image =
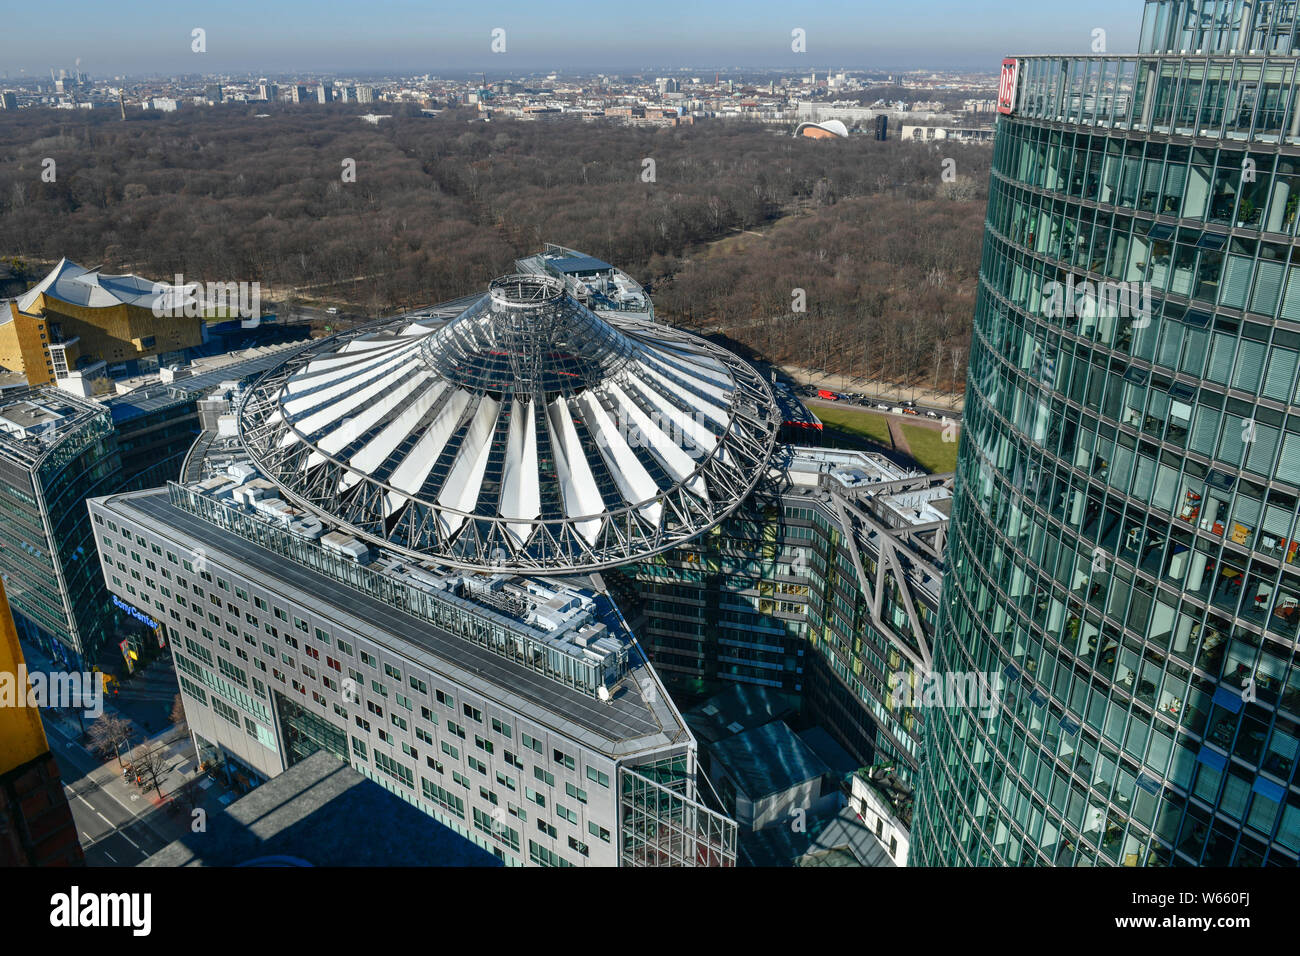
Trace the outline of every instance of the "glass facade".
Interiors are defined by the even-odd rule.
[[[863,575],[875,582],[882,562],[879,531],[862,516],[846,525],[831,498],[764,488],[750,497],[733,515],[691,543],[606,576],[611,583],[624,582],[640,614],[635,626],[658,671],[684,701],[708,696],[733,683],[766,686],[798,699],[803,716],[824,727],[863,765],[892,763],[903,778],[911,778],[920,757],[924,711],[897,703],[894,691],[899,680],[915,686],[918,669],[894,642],[901,637],[911,646],[929,644],[938,620],[938,588],[921,586],[923,555],[917,553],[907,566],[911,574],[905,597],[894,576],[886,577],[877,614],[872,596],[863,588],[846,528],[856,528]],[[910,599],[922,633],[916,635],[906,607]],[[920,481],[942,484],[942,477]]]
[[[963,709],[936,709],[929,720],[911,860],[918,865],[1295,865],[1300,849],[1300,789],[1293,778],[1300,723],[1298,504],[1300,491],[1300,246],[1295,237],[1299,160],[1294,59],[1176,56],[1024,59],[1014,112],[999,122],[935,670],[1003,673],[1003,691],[991,718]],[[1235,3],[1150,3],[1143,49],[1186,48],[1167,37],[1192,21],[1221,30],[1186,49],[1230,52],[1257,25],[1272,37],[1286,3]],[[1248,49],[1282,49],[1250,39]]]
[[[42,443],[5,440],[0,455],[0,571],[4,578],[20,635],[58,663],[73,669],[83,668],[119,653],[109,646],[116,618],[94,558],[95,542],[84,504],[85,497],[116,487],[120,479],[121,459],[108,412],[59,399],[71,414],[63,435]]]
[[[621,865],[634,867],[671,866],[735,867],[737,852],[737,826],[734,820],[710,810],[692,799],[689,792],[692,788],[686,758],[682,755],[637,768],[625,767],[620,770]]]

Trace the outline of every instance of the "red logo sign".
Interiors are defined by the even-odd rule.
[[[1008,58],[1003,60],[998,99],[998,112],[1007,116],[1014,112],[1018,88],[1018,81],[1019,67],[1018,60],[1014,58]]]

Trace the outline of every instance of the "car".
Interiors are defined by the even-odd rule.
[[[936,412],[932,411],[926,411],[926,416],[933,419],[937,419],[940,417]]]
[[[338,315],[340,310],[336,307],[331,307],[326,309],[326,314],[331,315]]]
[[[878,403],[874,406],[877,410],[888,411],[890,407],[882,403]]]
[[[904,409],[904,414],[915,416],[919,416],[919,412],[914,408],[909,407]]]

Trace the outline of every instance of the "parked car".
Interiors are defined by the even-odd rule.
[[[903,412],[904,414],[909,415],[918,416],[919,412],[914,408],[909,407],[904,409]]]
[[[338,315],[340,310],[336,307],[331,307],[326,309],[326,314],[331,315]]]
[[[933,419],[937,419],[940,417],[936,412],[932,411],[926,411],[926,416]]]
[[[833,391],[826,389],[820,389],[817,394],[820,399],[828,401],[835,401],[839,400],[839,396]]]
[[[877,410],[888,411],[890,407],[882,403],[878,403],[874,406]]]

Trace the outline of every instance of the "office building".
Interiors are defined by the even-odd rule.
[[[1293,4],[1167,0],[1147,3],[1137,55],[1008,57],[1003,70],[987,225],[935,671],[992,675],[1004,684],[991,715],[958,706],[931,710],[910,857],[922,865],[1296,866],[1300,851],[1300,793],[1294,771],[1300,734],[1300,565],[1296,565],[1300,495],[1300,243],[1295,236],[1300,154],[1297,22]]]
[[[769,476],[736,512],[695,540],[649,560],[632,563],[607,575],[627,594],[640,639],[673,691],[690,700],[733,686],[768,688],[800,700],[805,720],[820,725],[863,766],[890,763],[905,779],[914,773],[921,754],[924,709],[905,706],[928,670],[937,619],[951,484],[947,476],[925,475],[898,467],[881,456],[857,451],[783,447],[773,459]]]
[[[771,453],[777,425],[769,393],[749,366],[702,340],[634,318],[618,326],[581,307],[557,278],[522,274],[504,278],[449,322],[397,321],[324,340],[257,381],[225,434],[197,445],[182,485],[90,501],[104,573],[112,591],[168,631],[202,760],[234,768],[236,781],[256,785],[323,748],[510,863],[553,865],[731,865],[735,859],[735,824],[699,801],[695,741],[595,571],[669,549],[723,517],[747,496]]]
[[[0,412],[0,505],[6,517],[0,524],[0,570],[21,636],[58,664],[70,670],[83,670],[102,659],[113,632],[114,616],[95,558],[92,532],[86,517],[85,497],[117,488],[121,473],[121,461],[109,411],[99,404],[52,390],[27,390],[6,393]]]

